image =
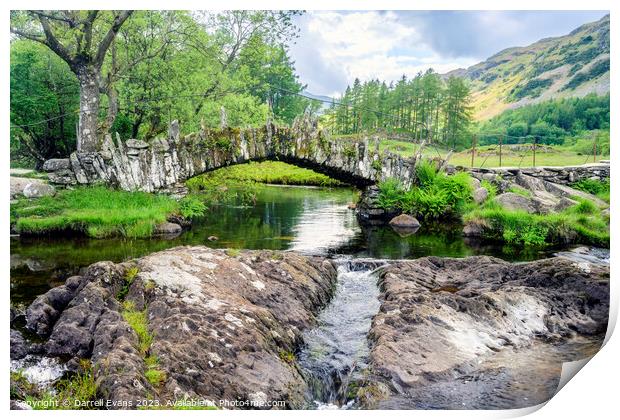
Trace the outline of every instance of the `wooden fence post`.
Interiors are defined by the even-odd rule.
[[[537,140],[537,136],[534,136],[533,151],[533,167],[536,167],[536,152]]]
[[[596,163],[597,153],[597,138],[595,134],[594,138],[593,153],[593,163]]]
[[[502,141],[503,139],[501,134],[499,137],[499,167],[502,167]]]
[[[472,141],[471,165],[472,169],[474,166],[474,160],[476,145],[477,141],[477,137],[474,133]]]

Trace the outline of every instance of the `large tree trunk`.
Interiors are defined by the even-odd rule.
[[[99,90],[99,71],[91,66],[83,66],[78,69],[77,75],[80,85],[80,107],[77,140],[77,147],[78,151],[89,152],[94,152],[99,150],[100,146],[97,134],[98,122],[98,116],[100,103]]]

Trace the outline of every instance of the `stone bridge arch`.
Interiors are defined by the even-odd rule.
[[[316,122],[305,118],[297,122],[291,127],[278,127],[270,123],[262,127],[242,129],[234,128],[208,129],[182,136],[177,120],[171,123],[166,138],[156,138],[149,143],[133,139],[122,141],[117,134],[114,141],[111,135],[106,136],[100,152],[74,152],[68,159],[51,159],[44,164],[44,169],[49,172],[50,181],[57,184],[72,185],[85,185],[102,183],[125,190],[152,192],[169,190],[191,177],[226,166],[261,160],[279,160],[314,170],[358,187],[365,187],[389,178],[399,179],[406,187],[412,184],[414,177],[414,159],[387,152],[379,153],[378,140],[371,143],[368,139],[356,141],[332,140],[326,132],[318,129]]]

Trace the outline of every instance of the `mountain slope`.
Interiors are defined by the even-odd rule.
[[[598,21],[581,26],[565,36],[543,39],[529,46],[511,48],[501,51],[485,61],[464,69],[457,69],[443,76],[448,77],[452,75],[464,77],[471,81],[474,111],[476,120],[484,120],[492,117],[507,109],[513,108],[550,99],[566,97],[584,96],[589,93],[605,94],[610,90],[609,65],[610,40],[609,35],[609,14]]]

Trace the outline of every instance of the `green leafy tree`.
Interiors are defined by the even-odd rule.
[[[11,153],[14,160],[20,160],[26,163],[34,163],[38,167],[49,158],[66,156],[75,149],[75,143],[77,116],[76,111],[79,105],[79,86],[78,81],[65,62],[46,47],[28,41],[16,40],[11,45],[10,73]]]
[[[79,81],[80,91],[80,105],[77,141],[77,149],[85,151],[96,151],[100,147],[97,134],[100,99],[99,94],[101,79],[101,69],[108,51],[120,28],[131,15],[132,11],[58,11],[50,10],[48,11],[11,11],[11,32],[19,37],[37,42],[46,46],[66,62]]]

